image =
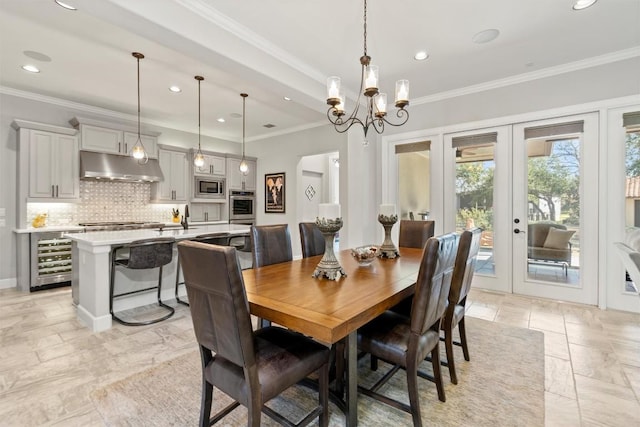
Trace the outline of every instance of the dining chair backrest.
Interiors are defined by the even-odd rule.
[[[287,224],[274,225],[252,226],[251,231],[252,255],[254,268],[274,264],[290,261],[292,260],[292,249],[289,229]]]
[[[457,236],[453,233],[440,236],[429,238],[425,247],[415,287],[415,291],[411,311],[411,332],[418,335],[423,335],[430,329],[440,329],[440,321],[446,308],[450,289],[457,246]]]
[[[435,225],[435,221],[407,220],[400,220],[399,245],[401,247],[419,248],[422,249],[429,238],[434,236]]]
[[[254,340],[248,302],[240,267],[238,263],[234,247],[217,246],[193,241],[183,241],[178,244],[179,257],[182,265],[196,339],[200,345],[240,367],[249,367],[255,364]]]
[[[126,267],[132,269],[144,269],[157,268],[166,265],[172,261],[175,239],[170,236],[165,238],[156,238],[137,240],[123,246],[129,249],[129,255]]]
[[[299,225],[302,253],[303,258],[305,258],[324,254],[325,248],[325,239],[318,227],[314,222],[301,222]]]
[[[449,300],[450,305],[460,304],[467,296],[471,288],[471,284],[475,269],[477,257],[479,251],[482,228],[475,228],[462,232],[459,239],[458,247],[453,274]]]

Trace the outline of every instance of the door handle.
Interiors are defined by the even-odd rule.
[[[521,234],[519,233],[526,234],[525,231],[521,230],[516,228],[516,229],[513,230],[515,234]]]

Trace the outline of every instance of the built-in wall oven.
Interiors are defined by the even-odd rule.
[[[60,231],[58,232],[37,232],[31,233],[31,239],[30,243],[31,251],[30,257],[31,261],[31,271],[30,290],[33,291],[58,286],[71,285],[73,271],[72,264],[72,242],[70,239],[63,237],[63,234],[77,231]]]
[[[252,191],[235,191],[231,190],[229,197],[229,223],[254,225],[255,220],[255,193]]]

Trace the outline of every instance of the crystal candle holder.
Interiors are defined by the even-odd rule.
[[[323,257],[317,266],[312,276],[315,278],[326,276],[329,280],[337,280],[341,275],[347,277],[346,273],[337,260],[334,251],[334,244],[335,234],[342,228],[343,223],[341,218],[331,219],[321,218],[317,218],[315,223],[325,238],[325,251]]]
[[[391,238],[391,231],[393,226],[397,221],[398,218],[397,215],[388,215],[378,214],[378,220],[382,225],[384,229],[385,233],[385,238],[383,243],[380,248],[380,256],[388,258],[395,258],[401,255],[393,242]]]

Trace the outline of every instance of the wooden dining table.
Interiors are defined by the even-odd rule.
[[[322,256],[311,257],[242,271],[251,313],[330,345],[345,339],[346,357],[346,393],[344,402],[347,427],[357,426],[357,329],[413,293],[422,255],[422,249],[408,248],[398,248],[401,256],[394,259],[378,258],[369,266],[360,266],[348,250],[339,251],[336,256],[347,275],[334,281],[323,278],[313,278],[313,273]]]

